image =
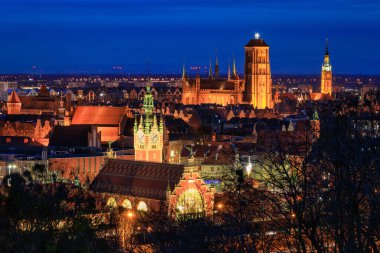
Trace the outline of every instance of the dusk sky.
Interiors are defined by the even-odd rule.
[[[122,65],[126,73],[141,73],[146,71],[145,63],[150,61],[152,73],[180,73],[184,59],[187,66],[208,66],[210,57],[214,57],[216,47],[218,51],[221,72],[226,73],[228,62],[235,55],[239,72],[242,72],[244,61],[244,46],[257,31],[270,46],[272,74],[319,74],[323,58],[325,38],[329,37],[332,64],[334,73],[362,74],[380,74],[380,0],[358,0],[235,0],[231,1],[223,0],[159,0],[153,1],[139,0],[0,0],[0,73],[31,73],[33,64],[37,66],[37,73],[91,73],[112,72],[112,65]]]

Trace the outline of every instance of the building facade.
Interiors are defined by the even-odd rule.
[[[233,67],[232,76],[229,70],[227,81],[220,78],[218,61],[216,59],[215,72],[215,76],[213,76],[212,71],[211,64],[208,78],[201,78],[198,74],[195,79],[190,79],[186,74],[185,66],[183,67],[182,82],[182,103],[185,105],[196,105],[209,103],[218,104],[225,106],[231,104],[233,105],[242,103],[243,94],[244,88],[243,84],[243,80],[240,80],[236,70],[235,60],[233,63]]]
[[[254,108],[261,109],[272,109],[274,106],[272,98],[272,83],[270,66],[269,53],[269,47],[267,43],[256,34],[254,39],[250,40],[248,44],[245,47],[245,102],[253,104]]]
[[[137,117],[135,117],[134,128],[134,140],[135,160],[138,161],[159,162],[159,163],[163,161],[164,137],[164,127],[162,115],[158,120],[156,115],[153,114],[154,106],[154,99],[151,91],[149,83],[147,86],[147,92],[144,97],[143,107],[143,111],[140,115],[140,119],[138,123]]]

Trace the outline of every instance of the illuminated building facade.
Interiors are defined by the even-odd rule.
[[[161,162],[163,161],[164,135],[164,127],[162,115],[159,120],[158,120],[156,115],[153,115],[154,105],[154,99],[151,91],[149,83],[147,86],[147,92],[144,97],[143,108],[143,113],[141,114],[139,123],[136,116],[134,126],[134,138],[135,160],[138,161]]]
[[[321,93],[324,94],[332,95],[332,66],[330,62],[330,57],[328,49],[328,43],[326,39],[326,45],[325,50],[324,61],[322,65],[321,80]]]
[[[20,114],[21,112],[21,102],[15,90],[12,90],[12,92],[8,99],[7,104],[7,114]]]
[[[201,104],[212,103],[219,104],[225,106],[229,104],[233,105],[242,103],[243,88],[243,81],[239,79],[239,77],[236,71],[235,60],[233,64],[233,68],[232,77],[230,73],[228,80],[219,79],[219,68],[218,61],[215,67],[215,78],[212,74],[211,67],[210,70],[209,77],[202,80],[198,74],[195,79],[190,79],[186,74],[185,67],[183,68],[182,81],[182,103],[186,105],[197,105]]]
[[[120,207],[135,212],[164,212],[171,216],[178,217],[187,215],[196,216],[212,216],[213,212],[215,188],[207,186],[201,177],[199,171],[199,166],[187,166],[176,164],[155,163],[117,159],[109,159],[91,184],[89,188],[93,191],[101,194],[108,206],[116,209]]]
[[[255,38],[249,41],[245,48],[245,102],[253,104],[254,108],[261,109],[272,109],[274,105],[273,106],[272,93],[272,83],[270,66],[269,53],[269,46],[264,40],[259,37],[259,34],[255,34]]]

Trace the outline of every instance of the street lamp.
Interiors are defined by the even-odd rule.
[[[246,167],[246,171],[248,176],[249,176],[252,170],[252,164],[250,160],[250,155],[248,158],[248,163]]]
[[[15,169],[16,167],[16,165],[14,164],[8,164],[8,181],[7,179],[8,186],[11,186],[11,176],[10,178],[11,173],[11,169]]]
[[[15,169],[16,167],[16,165],[14,164],[8,164],[8,175],[12,174],[11,173],[11,169]]]

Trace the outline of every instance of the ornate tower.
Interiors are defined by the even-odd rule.
[[[139,122],[135,116],[134,129],[134,138],[135,160],[141,161],[158,162],[162,162],[163,158],[164,134],[163,118],[162,117],[158,120],[156,115],[153,114],[154,106],[154,101],[153,96],[151,92],[149,82],[146,88],[147,88],[147,92],[144,97],[143,107]]]
[[[272,93],[272,84],[270,67],[269,54],[269,47],[267,43],[262,39],[260,37],[258,33],[256,33],[255,38],[250,40],[249,42],[245,47],[245,101],[253,104],[254,108],[260,109],[273,108]]]
[[[326,45],[325,50],[324,61],[322,65],[321,82],[321,93],[324,94],[329,94],[331,97],[332,93],[332,67],[330,62],[330,58],[328,48],[328,41],[326,38]]]
[[[21,101],[18,96],[15,90],[13,89],[11,94],[8,99],[7,104],[7,114],[20,114],[21,112]]]

